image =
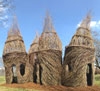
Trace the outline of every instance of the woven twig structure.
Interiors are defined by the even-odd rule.
[[[4,55],[9,54],[7,53],[12,53],[16,51],[17,52],[26,52],[25,49],[24,41],[23,40],[19,30],[16,18],[16,16],[14,16],[14,19],[11,27],[8,33],[8,35],[7,39],[5,43],[3,54]]]
[[[49,13],[47,13],[44,24],[43,32],[40,37],[39,44],[39,50],[49,50],[49,49],[62,51],[62,44],[55,30],[54,31],[54,27],[53,27],[51,19],[49,15],[47,14]]]
[[[89,85],[89,86],[93,85],[94,77],[94,63],[95,57],[94,55],[95,51],[93,43],[93,40],[91,35],[90,26],[91,17],[89,13],[84,20],[82,22],[77,30],[75,35],[73,36],[71,41],[69,45],[66,47],[65,52],[64,60],[63,64],[62,75],[62,84],[66,86],[71,86],[75,87],[80,86],[85,86]]]
[[[39,35],[37,31],[36,36],[31,45],[29,50],[29,54],[31,54],[31,53],[39,51]]]
[[[29,76],[28,78],[29,72],[29,65],[28,63],[29,59],[27,54],[25,50],[25,47],[24,42],[20,33],[17,22],[16,16],[14,16],[12,27],[11,26],[9,33],[8,31],[8,36],[6,41],[5,44],[3,54],[3,59],[5,68],[6,78],[6,83],[21,83],[28,82],[29,80]]]
[[[42,33],[39,39],[39,51],[37,55],[38,58],[36,59],[38,60],[36,66],[36,77],[35,81],[38,83],[45,85],[60,85],[61,83],[61,69],[62,53],[62,45],[60,40],[58,36],[53,27],[51,19],[49,15],[47,14],[49,13],[47,13],[44,24],[44,28]]]
[[[31,45],[29,51],[29,57],[30,69],[31,69],[30,72],[30,81],[32,82],[36,82],[36,77],[39,82],[38,76],[37,78],[36,76],[36,69],[37,71],[36,67],[37,69],[36,65],[38,61],[37,59],[37,55],[39,50],[39,35],[40,34],[36,33],[36,36]]]

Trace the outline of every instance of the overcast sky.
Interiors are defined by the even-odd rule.
[[[49,13],[52,18],[53,24],[57,33],[61,40],[63,45],[63,50],[64,50],[66,45],[68,45],[72,37],[76,31],[77,27],[81,21],[86,15],[89,10],[92,10],[92,16],[91,27],[95,30],[99,31],[100,29],[100,0],[15,0],[15,5],[16,7],[15,12],[17,17],[20,30],[21,33],[23,37],[25,43],[26,49],[26,51],[28,51],[33,40],[35,36],[35,32],[38,31],[40,35],[43,29],[43,24],[45,16],[46,11],[49,11]],[[7,33],[9,29],[10,28],[1,28],[0,26],[0,57],[2,56],[4,45],[5,42],[7,37]]]

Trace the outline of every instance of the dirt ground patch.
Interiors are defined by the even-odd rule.
[[[98,86],[88,87],[90,86],[86,87],[81,87],[75,88],[71,87],[57,86],[45,86],[33,83],[27,83],[23,84],[4,84],[0,85],[1,86],[3,86],[13,88],[23,88],[27,89],[25,88],[30,89],[34,89],[42,91],[100,91],[100,87]]]

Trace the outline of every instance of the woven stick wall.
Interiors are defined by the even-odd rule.
[[[39,35],[40,34],[36,33],[36,36],[34,40],[33,41],[33,42],[30,47],[29,51],[29,55],[30,69],[30,80],[31,82],[35,82],[36,79],[35,78],[36,72],[35,74],[36,70],[36,66],[35,66],[37,62],[37,56],[39,49]]]
[[[13,23],[11,28],[9,32],[8,31],[8,36],[6,41],[5,44],[3,54],[3,59],[5,68],[6,78],[6,83],[10,83],[10,84],[14,82],[20,83],[24,83],[29,81],[29,73],[30,71],[29,66],[30,68],[29,63],[29,58],[25,50],[25,47],[24,42],[21,36],[18,26],[16,16],[14,16]],[[16,76],[15,78],[14,74],[13,70],[12,70],[15,65],[16,69]],[[22,64],[24,67],[23,69],[21,66]]]
[[[36,72],[37,75],[40,74],[40,75],[36,77],[40,78],[39,79],[39,82],[38,80],[36,81],[41,83],[39,84],[50,85],[60,85],[61,83],[61,69],[62,53],[62,45],[60,40],[57,34],[54,30],[50,16],[47,14],[49,13],[47,13],[44,24],[44,27],[42,35],[40,36],[39,43],[39,50],[38,54],[39,68],[36,68],[40,70]]]
[[[91,85],[93,85],[94,75],[94,54],[95,50],[94,48],[92,36],[91,37],[90,24],[91,16],[88,14],[85,19],[84,19],[80,25],[80,26],[77,30],[75,35],[73,36],[70,44],[68,44],[70,45],[66,47],[64,59],[63,65],[62,76],[62,84],[66,86],[75,86],[73,87],[82,86],[87,86],[89,82],[88,81],[88,77],[87,79],[86,73],[88,65],[89,63],[91,66],[91,72],[92,70],[90,78],[91,82],[90,80]]]

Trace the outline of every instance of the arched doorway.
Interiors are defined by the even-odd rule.
[[[12,67],[12,72],[13,76],[12,83],[17,83],[17,74],[16,69],[16,65],[13,64]]]
[[[92,86],[93,84],[93,71],[92,64],[88,64],[87,67],[87,75],[86,73],[87,79],[87,84],[88,86]]]

